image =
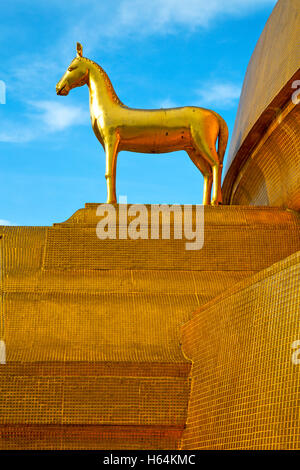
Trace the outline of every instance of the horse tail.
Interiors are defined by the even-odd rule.
[[[228,128],[226,123],[224,119],[221,116],[217,115],[219,123],[218,147],[217,154],[218,152],[219,161],[221,165],[222,165],[227,145],[229,134]]]

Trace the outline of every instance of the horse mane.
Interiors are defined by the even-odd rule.
[[[90,63],[95,66],[103,77],[106,85],[110,93],[112,98],[115,103],[124,107],[128,107],[127,106],[123,104],[116,93],[110,80],[107,74],[102,67],[92,60],[85,57],[80,57],[80,60],[83,61]]]

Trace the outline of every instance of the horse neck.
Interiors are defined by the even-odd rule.
[[[89,80],[88,84],[90,91],[90,100],[91,110],[95,106],[99,109],[105,109],[109,108],[113,106],[122,106],[123,104],[118,97],[111,83],[109,78],[103,69],[97,64],[92,62],[89,72]]]

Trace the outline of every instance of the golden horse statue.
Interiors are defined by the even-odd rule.
[[[204,179],[203,204],[207,205],[211,203],[217,205],[222,203],[221,182],[222,165],[228,139],[228,128],[223,118],[213,111],[197,107],[184,107],[178,108],[146,110],[129,108],[120,101],[105,71],[93,61],[82,56],[82,45],[77,42],[77,56],[72,62],[56,87],[57,94],[66,96],[72,88],[87,84],[90,92],[90,111],[93,129],[96,136],[105,150],[106,158],[107,203],[116,203],[116,166],[118,152],[124,150],[145,153],[163,153],[181,150],[185,150],[193,162],[203,175]],[[213,196],[211,201],[211,192],[213,182]],[[218,152],[215,148],[218,139]]]

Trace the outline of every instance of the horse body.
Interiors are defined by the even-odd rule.
[[[67,95],[70,89],[80,86],[86,83],[90,90],[90,111],[93,129],[96,136],[104,148],[106,157],[107,203],[116,203],[116,165],[118,152],[122,150],[145,153],[165,153],[180,150],[185,150],[204,177],[204,187],[203,204],[209,204],[212,182],[214,183],[212,204],[218,204],[222,202],[221,189],[221,178],[222,164],[228,138],[228,130],[225,121],[215,112],[200,107],[186,107],[166,109],[146,110],[129,108],[122,103],[117,96],[106,73],[99,65],[89,59],[82,57],[82,46],[77,45],[78,56],[73,60],[67,71],[57,85],[57,94]],[[218,139],[218,153],[215,147]]]
[[[115,124],[120,136],[120,146],[124,150],[135,151],[145,153],[160,153],[171,152],[175,150],[184,150],[191,147],[192,139],[191,129],[199,127],[199,114],[197,108],[176,108],[165,110],[144,110],[128,110],[124,110],[124,119],[126,119],[126,126],[120,126],[117,121]],[[149,113],[152,117],[149,123]],[[121,109],[119,114],[123,115]]]

